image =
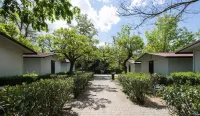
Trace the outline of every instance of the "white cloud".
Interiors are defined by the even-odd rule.
[[[87,14],[89,18],[90,18],[92,22],[99,31],[104,32],[108,32],[111,28],[113,24],[117,24],[118,23],[120,19],[119,16],[116,15],[117,11],[117,10],[118,9],[113,6],[109,6],[105,5],[98,11],[93,8],[90,3],[89,0],[74,0],[72,1],[71,1],[73,5],[77,6],[81,9],[81,13],[86,14]],[[103,1],[110,1],[108,0],[100,0]]]
[[[153,4],[156,5],[161,5],[165,3],[165,0],[155,0]]]
[[[97,1],[105,3],[108,3],[112,1],[108,0],[97,0]]]
[[[132,0],[130,7],[137,6],[146,6],[147,5],[146,0]]]
[[[108,32],[112,27],[112,25],[117,24],[120,20],[120,18],[117,14],[116,16],[117,10],[118,9],[111,5],[109,6],[105,5],[98,11],[93,8],[90,3],[89,0],[72,0],[71,2],[74,6],[78,6],[81,10],[82,15],[83,14],[87,14],[89,19],[91,19],[91,20],[95,27],[97,29],[101,32]],[[48,21],[49,27],[49,29],[52,30],[57,29],[61,27],[68,27],[66,21],[60,20],[59,21],[55,21],[53,24],[49,22]],[[74,21],[72,21],[72,25],[77,23]],[[106,2],[106,1],[110,1],[108,0],[100,0]]]

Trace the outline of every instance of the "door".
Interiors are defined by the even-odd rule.
[[[154,61],[149,61],[149,72],[150,74],[154,73]]]
[[[55,74],[55,61],[51,60],[51,74]]]
[[[129,72],[131,72],[131,65],[129,65]]]

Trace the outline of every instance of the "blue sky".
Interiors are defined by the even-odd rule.
[[[116,14],[118,6],[120,0],[71,0],[71,1],[74,6],[78,6],[83,14],[88,14],[88,16],[98,30],[98,36],[95,37],[100,40],[99,41],[101,46],[104,42],[112,42],[112,36],[115,36],[120,30],[123,25],[132,25],[133,23],[139,21],[133,17],[128,17],[130,18],[124,17],[120,17]],[[200,14],[187,14],[183,16],[183,21],[179,23],[179,26],[181,27],[185,26],[189,31],[197,32],[200,27]],[[153,29],[153,26],[149,24],[144,24],[139,30],[135,30],[134,33],[136,34],[140,34],[140,36],[144,39],[145,43],[146,41],[144,34],[145,31]],[[65,21],[58,21],[53,24],[50,24],[50,28],[52,28],[52,30],[62,27],[68,27]],[[190,10],[196,9],[200,6],[200,2],[198,2],[191,6],[190,5]],[[142,4],[146,1],[144,0],[130,0],[133,4],[137,3],[138,4]],[[165,2],[165,0],[156,0],[154,1],[161,2]]]

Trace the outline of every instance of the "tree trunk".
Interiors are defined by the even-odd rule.
[[[75,61],[70,61],[70,66],[69,75],[73,75],[74,62]]]
[[[123,63],[123,69],[126,74],[127,72],[127,68],[126,64],[129,59],[128,57]]]

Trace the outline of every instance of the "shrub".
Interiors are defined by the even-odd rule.
[[[61,112],[62,108],[65,103],[71,99],[73,92],[73,79],[49,79],[43,80],[29,84],[24,84],[20,86],[9,86],[5,87],[1,92],[0,90],[0,103],[6,102],[5,103],[5,104],[9,104],[3,109],[5,110],[4,115],[9,115],[30,116],[40,116],[38,115],[45,116],[52,116],[59,115]]]
[[[174,83],[179,84],[186,84],[186,82],[188,82],[192,85],[195,85],[200,84],[200,74],[199,73],[189,72],[178,72],[174,73],[171,73],[169,78],[171,78],[172,79]]]
[[[168,78],[168,77],[161,74],[157,74],[155,73],[151,75],[151,79],[153,84],[156,85],[156,84],[168,86],[168,85],[172,85],[173,83],[173,82],[172,78]]]
[[[150,89],[151,85],[151,79],[149,74],[141,73],[126,73],[128,74],[123,74],[118,76],[119,81],[123,87],[125,93],[127,93],[131,100],[135,100],[139,102],[140,104],[144,104],[145,100],[145,96],[149,89]]]
[[[31,73],[30,74],[26,74],[21,76],[14,76],[0,77],[0,86],[9,85],[13,85],[22,84],[24,81],[24,83],[28,83],[28,84],[33,82],[36,81],[36,80],[38,76],[37,74]]]
[[[85,90],[86,85],[87,87],[88,81],[90,81],[93,77],[93,73],[83,73],[81,74],[81,73],[72,77],[74,80],[74,96],[75,98],[78,97],[78,96],[81,92],[84,88]]]
[[[187,116],[196,116],[200,114],[200,87],[198,86],[194,86],[194,87],[186,85],[174,85],[170,87],[167,87],[165,91],[164,92],[164,100],[166,100],[166,102],[172,115]]]

